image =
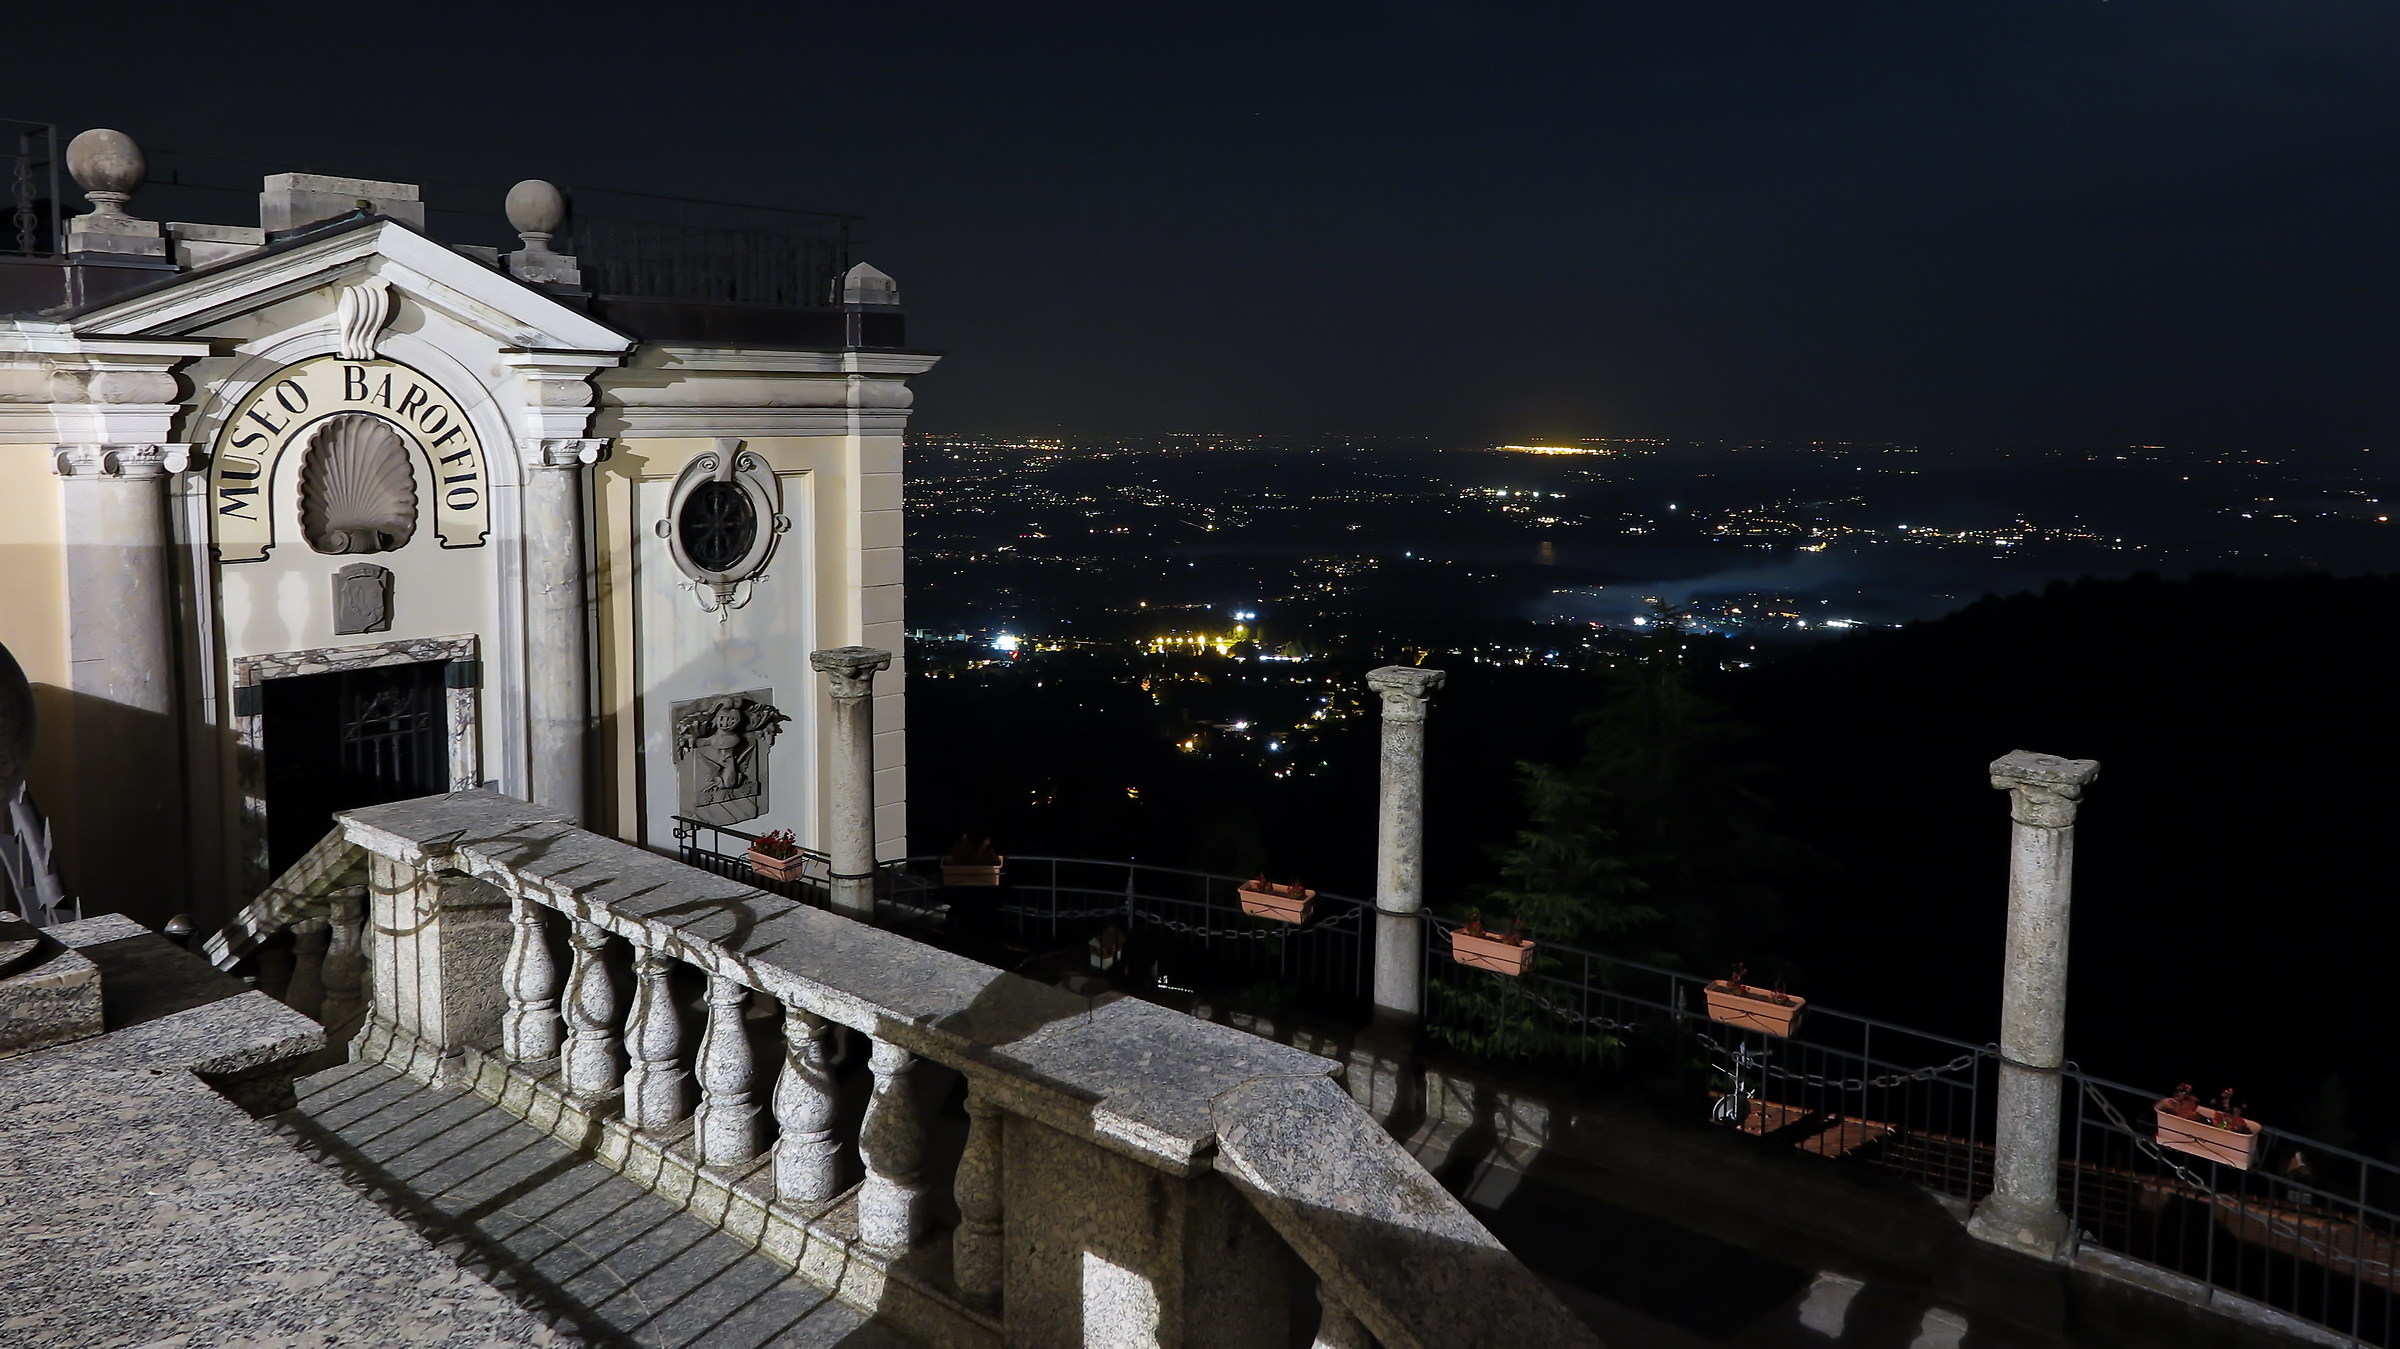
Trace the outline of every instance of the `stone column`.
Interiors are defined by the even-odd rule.
[[[68,594],[76,795],[74,860],[65,878],[86,912],[120,911],[153,925],[187,908],[177,689],[177,619],[169,572],[168,475],[196,467],[189,446],[174,444],[59,445],[52,463],[62,479]],[[160,373],[141,376],[164,385],[171,398],[173,377]],[[129,836],[144,840],[140,849],[123,846]]]
[[[891,666],[891,652],[860,645],[811,652],[811,667],[827,675],[833,706],[830,740],[832,759],[829,778],[831,903],[833,911],[865,922],[874,919],[873,885],[875,868],[872,681],[875,672]]]
[[[586,584],[583,469],[605,457],[608,441],[586,439],[539,439],[520,442],[526,475],[524,503],[528,718],[531,778],[530,799],[582,822],[587,818],[586,752],[590,725],[590,615]]]
[[[307,918],[291,924],[294,966],[292,976],[281,999],[287,1007],[321,1023],[325,989],[323,964],[329,942],[329,924],[325,918]]]
[[[1422,825],[1424,728],[1430,696],[1447,678],[1443,671],[1389,665],[1369,672],[1367,682],[1383,699],[1381,766],[1378,821],[1374,1003],[1378,1020],[1410,1024],[1421,1018],[1421,984],[1424,936],[1422,918]]]
[[[1974,1212],[1968,1230],[1983,1239],[2047,1259],[2063,1258],[2070,1246],[2069,1223],[2057,1204],[2062,1107],[2060,1069],[2063,1063],[2072,856],[2076,810],[2083,790],[2098,774],[2098,762],[2016,751],[1991,764],[1991,785],[2011,793],[2011,846],[1998,1091],[1994,1190]]]

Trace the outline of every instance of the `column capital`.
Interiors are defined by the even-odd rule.
[[[574,469],[599,463],[608,457],[613,442],[606,439],[574,438],[522,438],[517,443],[521,461],[527,469]]]
[[[1369,687],[1381,695],[1384,701],[1383,714],[1386,720],[1423,720],[1431,695],[1446,683],[1446,672],[1418,667],[1387,666],[1372,670],[1365,676]]]
[[[870,696],[874,672],[890,668],[893,653],[885,650],[862,646],[846,646],[812,652],[809,657],[812,668],[829,676],[832,695],[838,699],[859,699]]]
[[[88,444],[56,446],[53,453],[53,469],[60,477],[150,479],[203,468],[207,455],[190,444],[160,443],[156,444]]]
[[[2098,777],[2099,761],[2071,759],[2021,750],[2003,756],[1990,765],[1992,787],[2012,792],[2012,820],[2019,824],[2040,828],[2061,828],[2073,825],[2083,788]]]

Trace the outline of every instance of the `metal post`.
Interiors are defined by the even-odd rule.
[[[1993,1193],[1975,1211],[1968,1230],[1982,1239],[2046,1259],[2060,1259],[2069,1254],[2071,1229],[2058,1203],[2062,1066],[2074,820],[2083,789],[2098,775],[2098,762],[2016,751],[1991,764],[1992,786],[2011,792],[2011,844]]]

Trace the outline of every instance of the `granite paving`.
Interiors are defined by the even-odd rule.
[[[471,1349],[562,1344],[542,1323],[207,1085],[189,1069],[195,1059],[236,1064],[317,1040],[283,1020],[304,1021],[259,995],[248,995],[147,1021],[138,1027],[0,1063],[0,1330],[8,1349],[201,1349],[204,1345],[298,1349],[398,1345]]]
[[[845,1349],[902,1349],[914,1343],[738,1242],[510,1116],[472,1093],[427,1086],[376,1065],[347,1064],[301,1081],[299,1105],[279,1122],[306,1146],[360,1176],[425,1230],[464,1248],[468,1263],[590,1342],[650,1346],[841,1346]]]

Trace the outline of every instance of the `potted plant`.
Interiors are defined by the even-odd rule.
[[[978,844],[970,844],[968,837],[963,834],[959,841],[941,860],[942,882],[945,886],[998,886],[1005,859],[994,849],[989,838]]]
[[[1506,933],[1485,928],[1478,911],[1471,911],[1468,923],[1450,933],[1451,953],[1455,962],[1465,966],[1488,970],[1512,976],[1521,976],[1529,964],[1536,944],[1523,934],[1521,921],[1513,918]]]
[[[1314,890],[1306,888],[1296,881],[1283,884],[1268,881],[1263,873],[1238,887],[1241,906],[1245,914],[1295,924],[1305,923],[1313,913]]]
[[[1704,989],[1709,1019],[1741,1029],[1755,1030],[1781,1037],[1788,1037],[1794,1029],[1806,1004],[1806,999],[1787,994],[1780,981],[1771,988],[1748,985],[1745,981],[1746,964],[1736,963],[1727,979],[1710,982]]]
[[[2263,1126],[2244,1117],[2242,1107],[2233,1101],[2234,1090],[2228,1086],[2220,1095],[2217,1107],[2202,1106],[2189,1083],[2180,1084],[2175,1094],[2156,1103],[2156,1142],[2162,1146],[2244,1170],[2252,1168]]]
[[[793,833],[789,829],[771,832],[752,841],[745,857],[754,873],[768,880],[786,882],[799,879],[805,859]]]

